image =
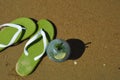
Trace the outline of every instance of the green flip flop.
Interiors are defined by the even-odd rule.
[[[30,38],[26,44],[24,48],[24,51],[20,57],[16,65],[16,72],[21,76],[26,76],[33,72],[41,59],[41,58],[44,54],[47,46],[49,42],[49,41],[53,40],[54,36],[54,28],[52,24],[47,20],[43,19],[44,20],[41,20],[37,22],[38,26],[38,30],[33,37]]]
[[[35,33],[36,29],[37,29],[36,25],[32,19],[23,17],[21,18],[19,18],[15,20],[10,23],[7,23],[0,25],[0,28],[4,28],[0,30],[0,51],[1,51],[12,45],[16,43],[20,43],[19,42],[24,40],[28,38],[34,33]]]

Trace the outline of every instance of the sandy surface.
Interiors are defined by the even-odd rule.
[[[23,48],[27,40],[23,42],[19,45],[11,47],[1,52],[0,53],[0,80],[120,80],[120,0],[0,0],[0,24],[6,23],[11,21],[19,17],[30,17],[39,20],[39,19],[46,18],[52,21],[56,26],[57,30],[57,34],[56,38],[60,38],[62,39],[69,40],[68,41],[72,47],[72,51],[73,50],[71,59],[70,59],[65,62],[61,63],[56,63],[50,60],[49,60],[47,56],[45,56],[39,65],[34,72],[30,75],[26,77],[19,77],[15,71],[15,66],[18,59],[23,51]],[[87,45],[84,46],[83,43]]]

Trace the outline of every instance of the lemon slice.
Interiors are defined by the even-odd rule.
[[[60,53],[56,55],[53,57],[56,59],[61,59],[65,58],[66,54],[67,53]]]

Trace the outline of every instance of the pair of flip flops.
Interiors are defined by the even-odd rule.
[[[20,76],[24,76],[28,75],[32,72],[33,72],[35,68],[39,62],[41,58],[44,54],[47,46],[49,42],[49,41],[53,40],[54,36],[54,28],[52,24],[47,20],[46,19],[40,20],[36,23],[31,19],[29,18],[19,18],[15,20],[10,23],[8,23],[0,25],[0,51],[1,51],[12,45],[14,45],[21,42],[22,41],[26,39],[30,38],[26,44],[25,45],[24,50],[18,61],[16,65],[16,71]]]

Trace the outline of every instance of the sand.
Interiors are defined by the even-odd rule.
[[[45,18],[51,20],[56,26],[57,30],[57,34],[56,38],[58,38],[63,39],[68,41],[72,48],[72,55],[70,59],[62,63],[57,63],[52,61],[46,56],[45,56],[36,69],[31,75],[24,77],[20,77],[15,71],[15,66],[19,58],[23,51],[23,48],[27,40],[18,45],[10,47],[0,53],[0,80],[120,80],[120,0],[0,0],[0,24],[6,23],[11,21],[19,17],[30,17],[35,19],[38,20]]]

